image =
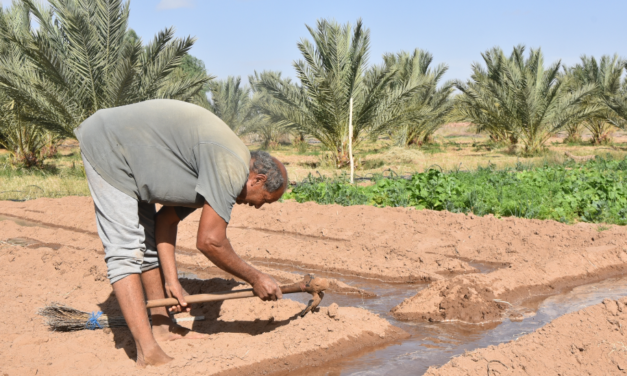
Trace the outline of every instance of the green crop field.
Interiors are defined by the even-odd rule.
[[[627,225],[627,159],[614,159],[609,156],[605,158],[599,157],[584,164],[566,163],[559,165],[547,165],[540,167],[532,167],[519,164],[512,168],[496,169],[492,166],[471,171],[455,171],[444,173],[436,169],[403,177],[392,174],[373,176],[371,185],[351,185],[346,177],[332,178],[310,176],[291,190],[286,196],[299,202],[313,201],[324,204],[390,206],[395,207],[415,207],[420,209],[445,210],[453,212],[473,213],[478,215],[513,216],[525,218],[550,219],[570,223],[578,221]]]

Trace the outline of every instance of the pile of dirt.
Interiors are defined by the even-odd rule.
[[[459,282],[439,281],[434,283],[437,287],[422,290],[414,297],[393,308],[392,313],[399,320],[416,320],[433,322],[452,321],[458,321],[474,323],[487,323],[501,320],[501,312],[509,307],[504,302],[499,302],[491,288],[477,283],[473,283],[470,279],[463,279]],[[422,309],[425,305],[431,307],[437,304],[437,310]]]
[[[141,371],[134,368],[135,349],[130,333],[125,327],[106,330],[67,332],[51,332],[36,313],[41,308],[55,301],[88,312],[101,311],[110,316],[121,316],[120,311],[105,274],[106,269],[99,240],[89,234],[54,228],[25,227],[7,220],[0,222],[3,240],[0,244],[0,278],[3,282],[0,298],[6,303],[0,321],[0,352],[2,356],[0,375],[94,375],[143,374],[168,375],[174,373],[197,374],[263,374],[278,371],[288,371],[306,365],[314,365],[345,355],[362,348],[403,338],[407,334],[377,316],[360,308],[340,307],[329,315],[329,308],[321,308],[319,312],[301,318],[297,315],[305,306],[294,301],[263,302],[255,298],[195,305],[191,316],[205,316],[205,321],[189,321],[181,324],[211,335],[208,340],[176,341],[161,344],[165,351],[176,359],[166,366]],[[242,284],[232,279],[193,280],[182,278],[180,283],[191,293],[205,293],[243,288]]]
[[[515,341],[470,352],[455,358],[440,368],[430,368],[425,375],[431,376],[449,376],[465,375],[470,376],[505,375],[624,375],[627,371],[627,341],[625,325],[627,321],[627,297],[617,301],[606,299],[602,303],[563,316],[532,333],[519,338]]]

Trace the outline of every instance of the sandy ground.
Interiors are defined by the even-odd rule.
[[[563,316],[530,334],[523,336],[512,342],[473,351],[455,358],[440,368],[430,368],[425,375],[434,376],[455,376],[460,375],[471,376],[500,375],[624,375],[627,371],[627,327],[627,298],[622,298],[617,301],[608,299],[599,304]]]
[[[236,205],[229,228],[228,235],[236,251],[246,259],[266,265],[284,265],[309,271],[319,270],[401,283],[430,283],[428,287],[395,308],[393,312],[398,319],[436,321],[457,320],[475,323],[499,320],[505,314],[519,314],[507,311],[511,306],[568,288],[624,273],[627,269],[627,232],[623,227],[585,224],[567,225],[552,221],[487,217],[402,208],[379,208],[364,206],[343,207],[335,205],[324,206],[311,203],[284,202],[265,206],[259,210]],[[0,213],[95,234],[94,216],[90,198],[65,198],[61,199],[41,199],[22,203],[0,202]],[[209,269],[213,265],[195,250],[196,234],[200,212],[196,212],[179,225],[179,261],[186,265]]]
[[[285,284],[301,277],[281,270],[323,271],[406,284],[408,289],[428,286],[393,309],[393,315],[401,320],[482,322],[498,321],[507,316],[516,319],[531,311],[544,297],[572,287],[623,274],[627,268],[627,245],[624,227],[582,224],[566,225],[551,221],[487,217],[401,208],[346,207],[286,202],[266,206],[259,210],[236,205],[228,233],[236,252]],[[30,368],[49,374],[68,368],[93,373],[124,373],[133,358],[131,340],[123,330],[109,335],[101,332],[49,333],[34,314],[36,309],[54,300],[88,311],[100,309],[115,313],[116,305],[106,278],[101,244],[96,234],[91,198],[68,197],[60,199],[42,199],[25,202],[0,202],[0,216],[11,216],[14,220],[1,221],[0,276],[8,285],[0,295],[17,301],[0,324],[0,331],[11,334],[2,339],[2,354],[8,353],[14,367],[27,365],[24,354],[38,353]],[[315,364],[363,347],[395,339],[402,335],[384,320],[363,310],[341,307],[346,330],[329,327],[338,323],[323,312],[301,320],[290,319],[302,306],[287,300],[276,305],[248,300],[243,303],[226,302],[219,307],[199,307],[195,313],[207,316],[209,320],[194,325],[216,336],[210,343],[193,342],[188,349],[177,344],[166,344],[166,350],[176,357],[175,366],[194,372],[202,366],[213,372],[239,370],[252,364],[255,371],[287,370],[306,359]],[[180,225],[177,260],[181,268],[203,278],[222,277],[204,286],[189,285],[190,292],[209,291],[218,287],[239,288],[237,282],[222,274],[195,249],[199,213],[194,213]],[[368,296],[369,292],[356,289],[336,280],[333,287],[337,291]],[[299,337],[309,319],[311,328],[326,328],[313,336]],[[78,349],[72,355],[59,358],[58,348]],[[15,218],[36,222],[39,226],[28,226]],[[23,338],[22,327],[28,327],[32,332]],[[87,360],[79,362],[79,346]],[[104,364],[97,359],[117,359]]]
[[[313,365],[342,356],[362,348],[403,338],[406,334],[377,316],[359,308],[340,307],[337,316],[331,318],[326,307],[301,319],[297,314],[305,306],[294,301],[262,302],[256,298],[198,305],[191,312],[191,316],[206,316],[204,321],[181,323],[196,330],[212,334],[209,340],[181,341],[162,344],[165,351],[176,359],[170,365],[139,371],[134,368],[135,349],[129,332],[124,328],[66,333],[49,331],[35,311],[52,302],[58,302],[88,312],[100,310],[110,316],[120,316],[119,308],[106,277],[101,247],[91,234],[60,229],[21,226],[11,221],[1,221],[0,225],[3,240],[0,245],[0,278],[3,282],[0,297],[6,304],[0,322],[0,352],[2,356],[0,375],[113,375],[146,374],[163,375],[182,372],[188,374],[262,374],[268,372],[287,371],[309,364]],[[205,293],[243,288],[242,284],[230,279],[216,278],[204,281],[180,279],[188,293]],[[54,243],[37,242],[37,239],[53,240]]]

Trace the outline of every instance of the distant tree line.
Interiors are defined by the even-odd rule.
[[[279,72],[257,72],[248,78],[251,87],[243,85],[239,76],[208,83],[210,98],[208,106],[240,135],[252,133],[260,137],[265,147],[276,145],[281,136],[290,135],[294,143],[302,142],[305,136],[316,138],[334,154],[338,167],[347,164],[349,100],[354,99],[353,120],[354,124],[353,145],[384,135],[389,136],[400,146],[420,145],[431,142],[434,132],[445,123],[457,121],[473,123],[478,132],[487,133],[493,142],[503,144],[524,155],[533,155],[544,149],[549,138],[562,130],[567,133],[566,142],[582,142],[582,130],[587,129],[591,135],[590,144],[611,143],[610,133],[614,127],[625,128],[627,116],[627,61],[617,56],[603,56],[599,59],[583,55],[580,63],[569,67],[558,61],[546,66],[541,49],[527,51],[524,45],[515,46],[509,56],[498,47],[482,53],[483,63],[473,63],[470,80],[441,81],[448,68],[446,64],[432,66],[433,56],[424,50],[384,55],[380,65],[368,65],[369,32],[359,19],[355,25],[341,25],[333,21],[319,20],[315,28],[307,26],[312,40],[303,40],[297,44],[303,59],[295,62],[296,80],[284,79]]]
[[[321,19],[314,27],[306,26],[311,37],[296,44],[303,58],[294,62],[295,79],[284,78],[280,72],[269,71],[257,72],[248,77],[249,85],[243,85],[240,76],[217,80],[208,74],[202,61],[189,54],[195,38],[175,38],[172,27],[161,31],[147,44],[128,26],[129,2],[121,0],[51,0],[46,7],[31,0],[20,0],[0,13],[0,144],[10,152],[14,163],[28,167],[41,165],[44,159],[56,153],[56,146],[61,138],[74,137],[73,130],[83,121],[98,110],[157,98],[169,98],[192,102],[209,109],[222,119],[239,135],[255,135],[267,149],[275,146],[284,137],[301,144],[307,137],[317,139],[330,151],[338,167],[348,164],[348,141],[349,103],[353,98],[353,145],[385,135],[402,147],[431,143],[434,132],[444,124],[454,121],[470,122],[494,142],[506,144],[524,154],[531,155],[544,149],[549,138],[559,131],[567,131],[569,141],[580,142],[583,128],[592,133],[591,143],[609,143],[612,127],[624,128],[627,117],[627,82],[623,76],[627,62],[617,56],[582,57],[579,64],[568,68],[559,61],[546,66],[540,49],[527,51],[524,46],[516,46],[508,56],[498,47],[482,53],[483,63],[473,63],[471,78],[465,81],[442,81],[448,67],[445,63],[434,67],[431,53],[418,49],[385,54],[379,64],[369,64],[370,32],[359,19],[354,25]]]

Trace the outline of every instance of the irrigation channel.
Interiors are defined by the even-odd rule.
[[[332,273],[315,273],[323,277],[336,278],[348,284],[377,294],[376,298],[365,298],[355,295],[346,295],[334,293],[326,293],[321,306],[327,306],[335,302],[339,305],[363,308],[386,318],[389,322],[411,334],[410,338],[401,342],[376,348],[370,348],[339,360],[330,362],[322,366],[300,369],[289,374],[301,376],[338,375],[421,375],[431,366],[443,365],[453,357],[472,350],[511,341],[525,334],[530,333],[562,315],[599,303],[606,298],[615,299],[627,295],[627,277],[614,278],[591,284],[583,285],[557,295],[550,296],[538,303],[513,308],[513,312],[522,313],[525,318],[521,321],[511,321],[507,318],[502,322],[479,325],[454,322],[436,323],[410,322],[398,321],[389,314],[390,310],[405,299],[414,295],[427,285],[414,285],[389,283]],[[256,262],[280,270],[303,274],[303,270],[281,264]],[[294,294],[285,297],[306,304],[308,300],[308,294]],[[472,264],[483,273],[488,273],[494,269],[488,265]],[[197,277],[194,272],[184,272],[185,278]]]

